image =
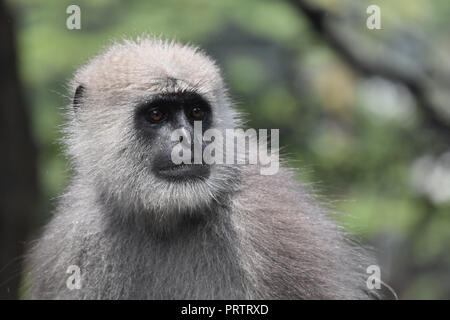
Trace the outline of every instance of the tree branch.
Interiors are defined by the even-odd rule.
[[[330,47],[338,54],[354,69],[366,76],[379,76],[392,81],[401,83],[407,87],[416,100],[426,122],[446,136],[450,136],[450,124],[438,110],[448,108],[448,106],[439,106],[433,101],[431,88],[437,86],[426,77],[425,72],[416,72],[402,68],[394,61],[390,61],[381,57],[375,57],[369,54],[362,54],[355,49],[339,32],[339,18],[326,10],[311,5],[308,1],[298,0],[288,0],[305,17],[309,24],[316,33],[327,42]]]

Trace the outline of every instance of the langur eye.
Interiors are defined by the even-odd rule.
[[[165,119],[165,115],[160,109],[156,108],[154,109],[152,109],[147,113],[146,118],[147,121],[155,123],[160,122]]]
[[[191,109],[190,116],[195,120],[203,120],[205,114],[202,108],[198,107],[195,107]]]

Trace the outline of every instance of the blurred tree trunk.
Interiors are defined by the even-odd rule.
[[[35,214],[38,210],[37,159],[37,153],[31,132],[28,110],[23,96],[18,74],[13,19],[4,1],[0,0],[0,38],[2,42],[0,49],[0,146],[1,153],[0,158],[0,299],[18,299],[23,266],[23,258],[26,241],[32,226]]]

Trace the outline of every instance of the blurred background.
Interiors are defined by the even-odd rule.
[[[445,0],[347,1],[337,0],[305,1],[298,0],[268,1],[257,0],[125,1],[112,0],[76,1],[81,10],[81,30],[68,30],[66,8],[74,1],[52,1],[0,0],[1,67],[0,88],[0,299],[23,298],[24,252],[27,241],[34,239],[49,218],[57,200],[71,176],[60,141],[63,119],[60,109],[71,101],[66,91],[66,84],[75,70],[114,39],[146,33],[172,38],[199,45],[219,62],[238,109],[247,113],[248,128],[280,128],[280,143],[292,166],[301,168],[299,178],[308,181],[338,211],[341,222],[364,243],[374,247],[381,269],[381,279],[392,287],[401,299],[450,299],[450,2]],[[369,30],[367,6],[377,4],[381,10],[381,29]]]

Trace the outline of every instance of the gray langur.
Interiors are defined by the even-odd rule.
[[[233,108],[218,68],[210,58],[196,48],[149,37],[114,44],[77,71],[71,85],[73,103],[68,109],[68,124],[65,129],[65,141],[74,172],[71,182],[59,201],[55,214],[30,252],[31,297],[35,299],[361,299],[370,298],[366,285],[366,268],[371,264],[363,249],[350,243],[345,234],[313,196],[295,179],[293,170],[282,166],[275,175],[260,175],[259,165],[215,164],[175,165],[170,157],[175,142],[171,138],[172,131],[181,127],[189,133],[193,133],[193,120],[202,120],[203,129],[214,128],[219,130],[240,127],[239,115]],[[80,278],[76,288],[67,285],[71,266],[77,266]]]

